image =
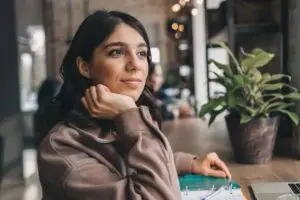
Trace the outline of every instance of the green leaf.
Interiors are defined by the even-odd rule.
[[[218,73],[216,72],[210,71],[210,73],[214,74],[216,77],[221,79],[226,80],[225,77],[224,77]]]
[[[284,98],[296,100],[300,100],[300,93],[296,92],[292,92],[294,93],[291,93],[287,95],[284,96]]]
[[[281,100],[281,98],[280,97],[276,97],[276,96],[272,98],[265,102],[265,104],[270,104],[271,102]]]
[[[243,48],[240,48],[240,52],[243,53],[241,54],[247,57],[254,57],[254,55],[249,53],[245,52]]]
[[[295,125],[298,125],[299,121],[299,118],[297,114],[290,111],[289,111],[282,109],[273,109],[275,110],[271,110],[275,112],[280,112],[287,115],[293,122]]]
[[[227,102],[229,107],[231,108],[236,106],[236,96],[232,93],[234,92],[229,91],[227,94]]]
[[[268,94],[263,94],[264,99],[267,97],[275,97],[275,99],[284,99],[284,96],[282,94],[278,93],[272,93]]]
[[[212,111],[211,114],[209,122],[209,125],[211,125],[214,121],[217,116],[226,110],[226,107],[223,107],[223,108],[216,110]]]
[[[260,48],[254,48],[252,51],[253,56],[254,55],[258,55],[262,53],[267,53],[265,51]]]
[[[213,73],[217,78],[212,80],[215,82],[217,82],[222,85],[226,88],[229,89],[235,86],[233,85],[230,78],[226,78],[215,72],[210,72]]]
[[[266,80],[270,78],[272,76],[268,73],[264,73],[263,75],[262,73],[262,80]]]
[[[298,91],[298,89],[288,84],[284,84],[284,88],[285,87],[289,88],[294,91]]]
[[[290,82],[291,78],[292,77],[284,74],[274,74],[276,75],[272,75],[268,77],[263,80],[263,83],[267,83],[268,82],[280,80],[285,77],[286,78],[288,78]]]
[[[253,51],[254,57],[248,57],[243,60],[242,63],[241,62],[243,68],[248,69],[258,68],[262,67],[266,65],[273,59],[274,55],[275,54],[268,53],[260,49],[254,49]]]
[[[266,108],[272,103],[276,103],[273,101],[279,101],[277,100],[281,98],[275,97],[272,98],[265,102],[261,105],[258,112],[261,113],[266,114]]]
[[[245,111],[243,112],[248,112],[252,117],[256,115],[257,111],[257,110],[252,108],[249,106],[242,104],[237,104],[237,107],[239,107],[243,109]]]
[[[230,57],[233,61],[236,67],[237,67],[237,71],[241,74],[242,74],[242,69],[238,61],[233,53],[227,45],[223,42],[215,42],[214,44],[218,45],[227,51]]]
[[[234,83],[238,85],[236,86],[243,87],[244,87],[244,83],[245,85],[243,76],[239,75],[235,75],[234,78]]]
[[[285,85],[282,83],[278,83],[276,84],[264,84],[260,85],[260,89],[263,90],[267,91],[278,90],[283,89],[281,88]]]
[[[294,91],[298,91],[298,89],[288,84],[282,83],[270,84],[272,83],[266,83],[259,85],[259,89],[261,90],[270,91],[275,90],[279,90],[283,88],[284,87],[290,88],[290,89]]]
[[[225,73],[232,74],[232,71],[229,65],[223,64],[215,60],[211,59],[208,60],[208,65],[213,64],[219,69],[225,72]]]
[[[278,109],[287,109],[287,108],[295,105],[295,103],[286,103],[282,105],[277,108]]]
[[[278,99],[284,99],[284,96],[282,94],[278,93],[271,93],[269,94],[263,94],[264,97],[276,97]]]
[[[253,79],[254,79],[256,83],[260,82],[262,78],[261,72],[255,68],[251,70],[251,72],[253,75]]]
[[[279,102],[275,102],[268,104],[265,108],[265,112],[269,109],[276,107],[277,107],[287,104],[281,101],[277,101]]]
[[[205,114],[213,112],[213,110],[219,106],[223,104],[224,104],[224,97],[218,97],[220,98],[213,99],[211,100],[207,103],[202,106],[199,114],[199,117],[203,117]]]
[[[252,117],[248,115],[242,114],[241,115],[240,123],[242,124],[249,123],[247,122],[251,121]]]

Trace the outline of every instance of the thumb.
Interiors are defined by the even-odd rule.
[[[108,89],[109,88],[101,84],[98,84],[96,87],[97,94],[97,98],[100,102],[101,101],[105,99],[107,100],[108,96],[111,96],[108,94],[111,94],[110,90]]]
[[[110,90],[107,86],[100,84],[99,83],[99,87],[102,88],[100,89],[106,92],[110,92]]]
[[[105,92],[111,92],[109,88],[103,85],[102,85]]]
[[[208,169],[206,173],[209,177],[210,176],[222,178],[226,178],[226,173],[224,171],[220,170]]]
[[[98,94],[101,94],[106,92],[110,92],[109,88],[107,86],[100,84],[99,84],[96,86]]]

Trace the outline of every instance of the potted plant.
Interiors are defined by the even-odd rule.
[[[299,124],[299,116],[290,110],[294,105],[294,100],[300,100],[300,95],[297,89],[288,84],[283,79],[291,80],[290,76],[283,74],[276,74],[272,75],[268,73],[261,73],[259,69],[268,64],[273,59],[274,55],[258,48],[253,49],[251,53],[247,53],[240,49],[241,58],[239,61],[224,43],[216,43],[227,51],[232,62],[226,65],[210,59],[208,64],[213,63],[222,73],[213,72],[216,77],[208,81],[215,82],[225,87],[226,91],[202,106],[199,114],[202,118],[205,114],[210,114],[209,125],[213,122],[217,116],[227,110],[229,114],[225,117],[229,135],[236,161],[241,163],[254,164],[259,164],[268,162],[272,156],[279,123],[279,116],[283,114],[289,117],[295,124]],[[282,89],[288,89],[283,94]]]

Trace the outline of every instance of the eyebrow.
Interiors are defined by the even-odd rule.
[[[129,45],[123,42],[113,42],[108,44],[107,44],[102,48],[105,49],[106,49],[110,47],[117,46],[124,46],[122,47],[126,46],[130,46]],[[136,46],[140,48],[141,47],[148,47],[146,43],[140,43]]]

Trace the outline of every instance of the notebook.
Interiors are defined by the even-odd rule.
[[[237,183],[233,181],[229,181],[228,179],[211,177],[198,175],[187,175],[179,177],[180,188],[181,190],[181,199],[184,200],[243,200],[244,198],[240,187]]]

